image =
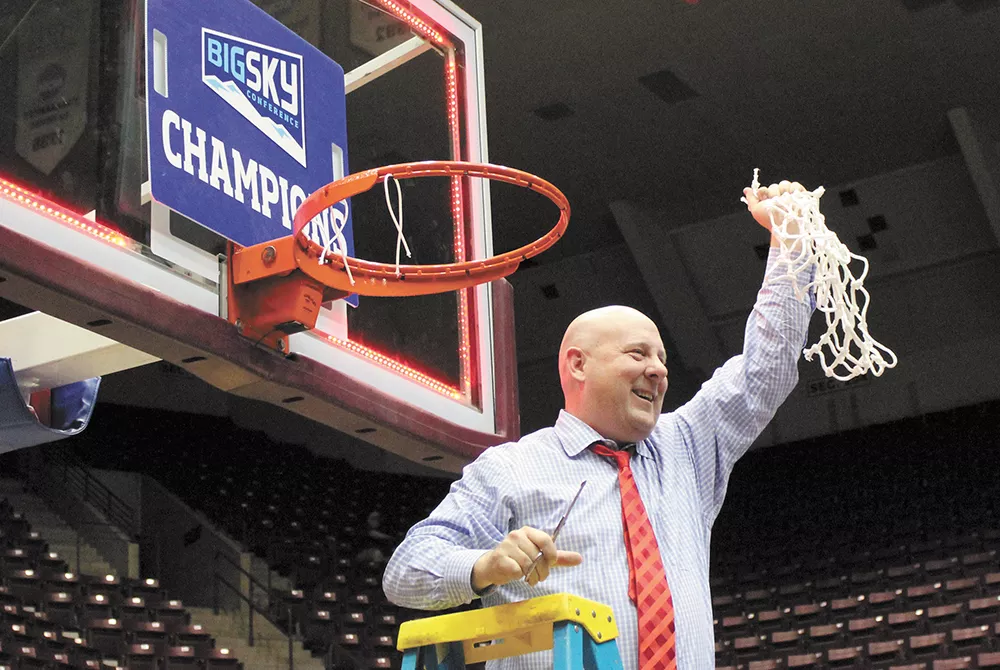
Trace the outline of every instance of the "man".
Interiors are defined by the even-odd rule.
[[[523,437],[519,442],[490,448],[468,467],[432,515],[412,528],[387,565],[383,585],[390,600],[402,606],[421,609],[444,609],[481,597],[486,607],[564,591],[610,605],[617,618],[619,650],[626,670],[714,669],[714,635],[708,572],[711,528],[723,502],[730,472],[797,383],[797,366],[813,307],[796,300],[788,278],[764,283],[747,324],[743,353],[724,364],[691,400],[673,413],[660,414],[668,383],[666,352],[655,324],[641,313],[626,307],[606,307],[583,314],[568,326],[558,357],[565,407],[554,426]],[[771,230],[769,198],[804,189],[787,181],[743,194],[756,222]],[[493,668],[552,668],[550,651],[494,661]],[[544,529],[553,529],[583,480],[588,481],[556,544]],[[646,548],[632,552],[634,540],[655,535],[652,560]],[[651,573],[637,561],[653,560]],[[539,551],[544,557],[528,572]],[[777,253],[772,247],[769,269]],[[780,246],[774,234],[770,246]]]

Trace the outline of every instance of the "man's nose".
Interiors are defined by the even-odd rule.
[[[657,359],[650,367],[646,373],[652,378],[659,379],[665,379],[668,373],[666,365]]]

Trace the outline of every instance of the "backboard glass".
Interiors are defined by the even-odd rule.
[[[514,438],[518,431],[511,289],[504,281],[461,292],[414,298],[361,298],[356,309],[339,300],[325,307],[315,330],[290,337],[291,357],[280,357],[240,337],[225,319],[225,238],[156,201],[150,188],[146,122],[145,7],[143,0],[17,0],[0,9],[0,33],[12,36],[0,48],[0,91],[10,102],[0,112],[0,299],[99,334],[132,354],[91,356],[74,351],[73,372],[61,376],[52,365],[16,370],[24,387],[40,387],[73,381],[69,377],[112,373],[153,357],[169,361],[229,393],[274,403],[422,463],[454,472],[488,445]],[[488,162],[480,24],[447,0],[297,0],[260,0],[255,4],[344,69],[348,173],[406,161],[447,159]],[[402,182],[407,238],[416,264],[444,263],[493,255],[488,181],[469,179],[456,188],[446,178]],[[351,200],[356,257],[389,262],[395,254],[396,234],[380,189]],[[0,329],[28,347],[32,328],[53,327],[48,319],[36,326],[0,321]],[[62,355],[47,338],[48,359]],[[14,349],[10,338],[0,337],[0,348]]]

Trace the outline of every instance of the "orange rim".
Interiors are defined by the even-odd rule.
[[[385,166],[354,174],[334,182],[316,191],[303,202],[294,216],[293,228],[298,266],[309,275],[331,287],[363,295],[386,296],[408,296],[451,291],[498,279],[514,272],[522,261],[537,255],[549,248],[564,234],[570,217],[570,207],[566,196],[552,184],[527,172],[502,166],[455,161],[426,161]],[[559,208],[559,220],[549,232],[532,243],[490,258],[436,265],[399,265],[375,262],[349,257],[346,262],[354,279],[352,285],[341,256],[327,251],[323,266],[317,261],[324,252],[323,247],[302,234],[306,225],[326,209],[348,198],[369,190],[390,176],[399,180],[422,177],[475,177],[500,181],[534,191],[550,199]]]

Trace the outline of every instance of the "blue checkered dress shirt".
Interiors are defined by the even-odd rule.
[[[547,580],[532,588],[520,580],[495,589],[482,599],[486,607],[567,591],[611,606],[617,618],[619,647],[625,670],[637,669],[637,613],[627,594],[628,568],[623,535],[617,466],[587,448],[603,436],[564,410],[554,425],[510,443],[489,448],[470,466],[429,518],[415,525],[395,552],[384,574],[384,590],[393,603],[415,609],[442,609],[470,602],[477,597],[470,584],[472,564],[513,530],[526,525],[552,532],[583,479],[588,482],[557,541],[558,548],[580,552],[585,560],[581,566],[554,569]],[[650,437],[637,444],[631,467],[658,541],[675,609],[677,658],[679,670],[709,670],[715,667],[713,618],[709,582],[710,531],[723,502],[731,469],[767,424],[797,382],[797,365],[813,306],[795,300],[788,280],[764,284],[746,326],[743,354],[728,360],[689,402],[673,412],[662,415]],[[539,670],[552,668],[551,652],[539,652],[490,662],[490,670]]]

